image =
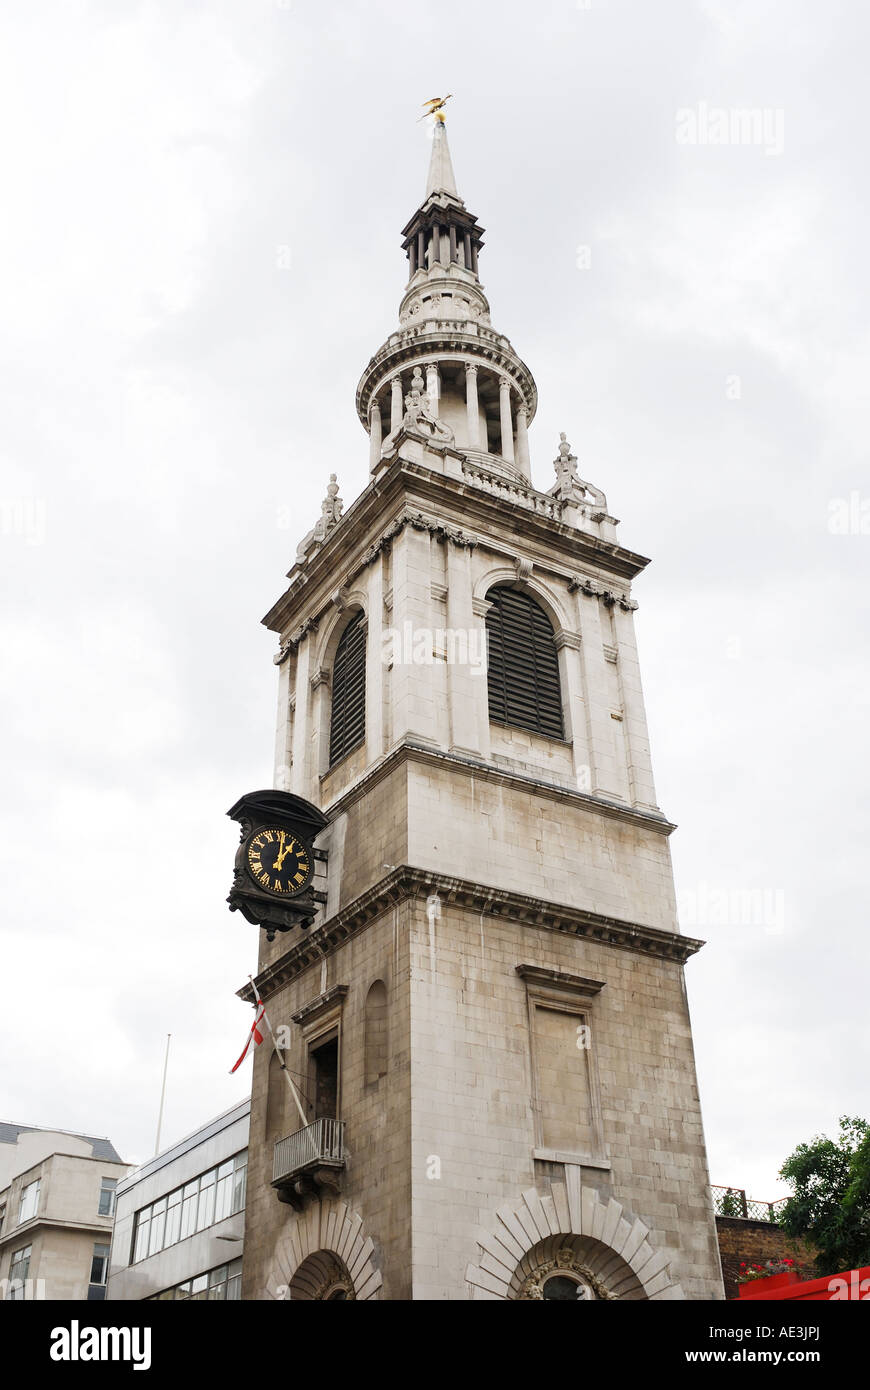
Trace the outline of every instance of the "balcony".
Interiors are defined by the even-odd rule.
[[[339,1190],[339,1175],[346,1165],[347,1156],[344,1143],[345,1123],[331,1119],[321,1118],[309,1126],[275,1143],[272,1185],[281,1201],[301,1209],[307,1197],[319,1196],[325,1193],[337,1194]]]

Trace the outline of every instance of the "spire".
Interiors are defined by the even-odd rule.
[[[435,194],[442,193],[460,201],[455,180],[444,121],[436,118],[426,192],[426,200]]]

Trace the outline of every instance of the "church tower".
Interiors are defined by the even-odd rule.
[[[563,434],[548,485],[533,482],[528,439],[538,395],[531,372],[493,322],[479,272],[484,232],[457,192],[444,123],[436,119],[426,197],[402,233],[409,274],[396,329],[366,365],[355,407],[370,440],[370,483],[345,511],[332,475],[320,519],[301,543],[287,589],[263,621],[278,637],[279,701],[275,786],[318,807],[327,822],[314,841],[317,914],[311,925],[261,939],[257,985],[283,1052],[259,1048],[254,1060],[243,1295],[247,1299],[719,1299],[722,1287],[682,966],[701,944],[678,932],[667,820],[656,804],[634,632],[632,585],[648,561],[622,545],[604,493],[578,476],[577,460]]]

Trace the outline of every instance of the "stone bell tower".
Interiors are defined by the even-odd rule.
[[[254,1063],[243,1297],[281,1299],[719,1299],[722,1289],[682,966],[702,944],[679,934],[668,839],[673,828],[656,804],[634,633],[632,584],[648,561],[622,545],[604,493],[582,479],[565,435],[544,485],[533,482],[528,439],[538,399],[532,373],[494,326],[478,270],[483,230],[458,195],[443,122],[436,124],[426,197],[402,234],[410,272],[397,327],[363,371],[355,406],[370,439],[370,484],[346,511],[332,476],[320,520],[302,542],[286,590],[264,620],[280,641],[276,786],[319,807],[328,822],[314,842],[318,910],[312,926],[261,939],[257,984],[284,1051],[257,1050]],[[281,1063],[295,1082],[305,1120],[287,1082]]]

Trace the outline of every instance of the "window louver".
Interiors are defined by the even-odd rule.
[[[347,626],[339,642],[333,666],[332,679],[332,701],[330,735],[330,768],[364,741],[365,735],[366,631],[364,615],[361,611]]]
[[[564,738],[558,656],[552,627],[544,610],[527,593],[509,588],[495,588],[486,595],[491,607],[487,615],[489,716],[493,722],[522,728],[553,738]]]

